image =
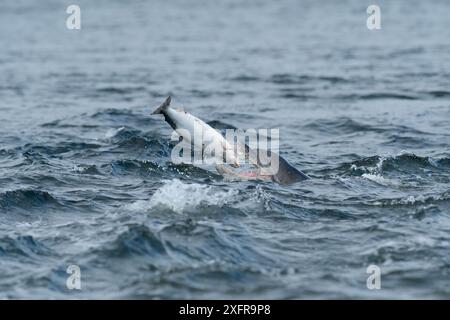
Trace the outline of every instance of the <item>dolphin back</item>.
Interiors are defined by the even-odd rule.
[[[284,185],[287,185],[302,181],[309,179],[309,177],[308,176],[291,165],[283,158],[279,155],[279,168],[277,173],[273,175],[273,179],[274,181]]]
[[[278,154],[271,152],[270,150],[252,149],[247,145],[245,143],[245,152],[249,158],[252,163],[258,167],[264,167],[261,163],[269,163],[269,162],[267,157],[272,157],[274,154],[278,159],[278,171],[271,176],[273,181],[283,185],[287,185],[302,181],[309,179],[309,177],[305,174],[294,167],[286,160]]]

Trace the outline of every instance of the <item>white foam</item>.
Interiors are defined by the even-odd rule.
[[[155,192],[149,200],[145,201],[141,200],[127,206],[127,209],[138,211],[158,207],[164,207],[178,213],[182,213],[187,210],[197,208],[203,205],[218,205],[220,206],[225,204],[239,193],[235,190],[228,190],[226,191],[217,187],[193,183],[184,183],[177,179],[165,180],[164,185]]]
[[[384,163],[387,159],[388,158],[384,156],[380,156],[378,161],[375,165],[374,167],[364,166],[358,166],[354,164],[351,165],[350,169],[354,171],[360,170],[369,174],[377,175],[381,175],[383,171],[383,165]]]
[[[448,192],[438,195],[411,195],[405,198],[390,199],[380,200],[371,203],[376,206],[391,205],[414,205],[425,204],[432,201],[444,201],[450,199],[450,194]],[[433,203],[429,206],[433,207]]]
[[[74,165],[71,171],[77,173],[83,173],[85,172],[87,168],[83,167],[79,165]]]
[[[433,195],[427,196],[423,195],[419,195],[415,196],[411,195],[406,198],[398,199],[392,199],[391,202],[392,205],[408,205],[423,204],[427,202],[428,201],[435,201],[444,200],[446,199],[445,195]]]
[[[361,176],[366,179],[382,185],[389,186],[398,186],[401,184],[397,181],[392,179],[385,178],[379,174],[368,174],[366,173]]]
[[[105,134],[105,138],[112,138],[117,135],[117,134],[125,129],[125,127],[121,126],[123,127],[117,128],[112,128],[108,130]]]

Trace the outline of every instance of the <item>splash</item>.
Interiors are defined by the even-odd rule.
[[[161,207],[167,208],[177,213],[180,213],[206,205],[222,206],[226,204],[235,197],[238,193],[236,190],[229,190],[225,191],[218,187],[216,187],[194,183],[184,183],[177,179],[165,180],[164,185],[157,190],[148,201],[138,201],[129,206],[128,209],[134,210],[138,210]]]
[[[380,174],[370,174],[366,173],[362,175],[362,178],[366,179],[384,186],[400,186],[401,184],[400,182],[393,179],[386,178],[384,177]]]

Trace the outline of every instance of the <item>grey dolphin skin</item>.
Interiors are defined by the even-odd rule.
[[[245,151],[249,158],[253,158],[252,162],[258,167],[262,167],[262,163],[268,163],[267,158],[271,158],[273,154],[278,158],[278,169],[276,173],[270,175],[270,179],[273,181],[283,185],[287,185],[302,181],[309,179],[308,176],[291,165],[281,156],[270,151],[256,149],[254,150],[250,149],[248,145],[245,145]],[[261,161],[261,158],[264,158],[264,161]]]
[[[279,157],[279,168],[277,173],[272,176],[272,179],[276,182],[280,184],[286,185],[291,184],[309,179],[309,177],[288,163],[285,159],[280,156]]]
[[[236,172],[228,168],[221,164],[216,166],[217,171],[223,175],[227,175],[242,179],[268,180],[276,182],[283,185],[287,185],[309,179],[309,177],[289,164],[286,160],[277,154],[273,153],[278,158],[278,168],[277,172],[265,172],[263,163],[269,163],[267,157],[272,157],[272,152],[268,150],[251,149],[248,145],[245,144],[239,148],[244,147],[243,151],[246,157],[258,170],[247,172]],[[210,126],[199,119],[186,112],[177,110],[170,108],[171,98],[170,96],[151,114],[154,115],[162,114],[170,126],[175,130],[180,129],[184,129],[189,131],[193,131],[194,123],[202,125],[205,132],[204,136],[208,137],[209,141],[218,144],[224,148],[227,158],[232,160],[226,163],[235,168],[240,167],[233,149],[220,132]]]

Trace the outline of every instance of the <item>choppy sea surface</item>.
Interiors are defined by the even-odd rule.
[[[450,1],[376,1],[381,8],[381,30],[368,31],[366,9],[373,1],[121,1],[49,1],[1,0],[0,13],[0,298],[116,298],[323,299],[337,298],[390,299],[415,298],[450,298]],[[280,154],[312,179],[289,186],[253,181],[229,182],[211,170],[171,163],[171,129],[161,118],[149,114],[169,93],[177,105],[219,128],[280,128]],[[81,7],[81,30],[66,30],[66,7],[74,2]],[[67,266],[75,264],[81,268],[81,291],[66,288]],[[367,290],[367,266],[374,264],[381,268],[381,290]]]

